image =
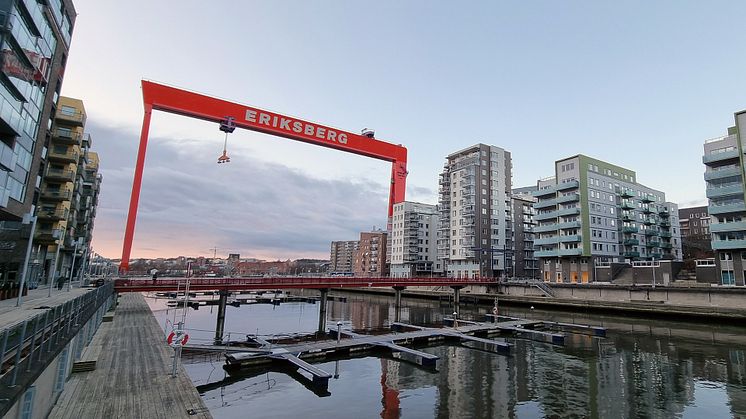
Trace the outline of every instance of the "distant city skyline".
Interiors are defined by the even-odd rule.
[[[119,258],[142,112],[139,83],[144,77],[352,131],[372,126],[380,139],[409,147],[408,200],[437,203],[437,177],[448,154],[479,142],[502,147],[513,154],[513,185],[526,186],[553,174],[543,171],[557,160],[581,153],[637,171],[640,183],[665,191],[668,199],[684,207],[706,203],[701,146],[706,139],[722,135],[734,124],[732,114],[746,107],[745,55],[733,53],[742,49],[739,16],[746,15],[746,4],[739,2],[594,2],[560,3],[541,1],[528,4],[477,2],[461,8],[445,2],[368,3],[248,2],[207,8],[192,0],[178,6],[140,1],[116,3],[76,0],[77,20],[62,94],[83,100],[89,114],[87,128],[97,142],[104,179],[94,235],[94,251],[110,258]],[[266,259],[292,257],[327,257],[331,240],[353,240],[363,231],[385,226],[389,168],[385,163],[255,133],[237,131],[228,138],[230,165],[216,165],[224,140],[216,125],[155,112],[132,258],[208,253],[208,249]]]

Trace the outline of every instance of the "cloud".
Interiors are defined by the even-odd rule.
[[[331,240],[355,240],[361,231],[370,230],[374,226],[385,227],[388,187],[379,181],[366,178],[324,179],[311,176],[301,169],[253,158],[249,147],[236,147],[228,152],[233,162],[217,166],[216,160],[221,151],[214,144],[193,139],[151,138],[149,142],[132,253],[132,257],[146,257],[211,254],[210,248],[217,246],[219,254],[240,253],[244,256],[265,258],[328,257]],[[130,129],[103,126],[89,120],[87,128],[94,138],[93,150],[100,154],[103,180],[94,233],[94,251],[109,257],[120,257],[133,176],[138,135]],[[426,195],[433,192],[425,188],[410,188],[411,193]]]

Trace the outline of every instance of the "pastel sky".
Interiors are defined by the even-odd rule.
[[[553,173],[553,161],[580,152],[636,171],[639,182],[667,193],[667,198],[684,206],[705,203],[701,157],[703,140],[724,134],[733,123],[733,112],[746,108],[746,61],[743,20],[746,1],[471,1],[128,1],[74,0],[78,13],[62,94],[84,100],[88,115],[87,128],[100,155],[104,179],[94,234],[94,251],[114,259],[120,256],[142,114],[140,80],[146,78],[355,132],[365,127],[375,128],[378,139],[402,144],[410,150],[407,199],[436,204],[437,178],[447,154],[479,142],[497,145],[513,153],[513,185],[525,186]],[[217,165],[224,138],[217,125],[159,112],[154,114],[132,257],[196,255],[239,253],[244,257],[275,258],[328,257],[330,240],[356,240],[359,232],[385,226],[389,171],[387,163],[248,131],[231,133],[228,143],[231,164]]]

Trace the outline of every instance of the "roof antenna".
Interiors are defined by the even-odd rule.
[[[221,120],[219,130],[225,132],[224,148],[223,153],[218,159],[217,163],[220,164],[225,163],[229,163],[230,159],[227,154],[227,144],[228,134],[234,132],[236,127],[235,118],[230,116],[226,116],[224,120]]]

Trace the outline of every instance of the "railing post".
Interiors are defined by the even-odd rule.
[[[26,372],[30,371],[34,353],[36,341],[36,336],[38,332],[39,317],[42,317],[38,315],[34,318],[35,322],[34,330],[33,334],[29,353],[27,357],[27,367]],[[43,343],[43,330],[42,333],[42,340],[39,344],[39,353],[43,352],[42,351]]]
[[[0,362],[4,361],[4,357],[7,346],[8,337],[10,332],[10,328],[6,328],[8,329],[5,329],[3,335],[2,342],[0,345]]]
[[[28,322],[28,320],[23,322],[21,332],[19,338],[18,346],[16,350],[16,354],[15,363],[13,369],[13,373],[10,386],[12,387],[16,385],[17,374],[19,366],[22,350],[26,335],[26,331]]]

